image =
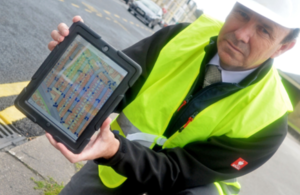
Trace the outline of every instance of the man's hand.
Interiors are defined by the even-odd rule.
[[[108,159],[114,156],[118,150],[119,149],[120,141],[115,138],[113,133],[110,130],[110,126],[111,119],[107,118],[102,125],[100,129],[100,133],[98,135],[94,135],[89,143],[80,154],[75,154],[68,150],[63,144],[56,141],[53,138],[49,133],[46,133],[46,136],[52,145],[62,153],[71,163],[75,163],[81,161],[98,159],[99,158],[103,158]]]
[[[64,23],[60,23],[58,26],[58,32],[57,30],[53,30],[51,34],[53,41],[50,41],[48,45],[48,48],[51,52],[55,47],[56,45],[63,41],[65,37],[69,35],[69,27]],[[80,21],[83,22],[83,18],[82,20],[81,16],[74,16],[72,22],[73,20],[73,23]]]

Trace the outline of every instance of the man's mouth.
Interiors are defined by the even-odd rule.
[[[242,54],[243,54],[242,51],[241,51],[236,47],[229,41],[226,40],[229,46],[234,50]]]

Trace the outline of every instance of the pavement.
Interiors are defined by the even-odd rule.
[[[43,190],[35,190],[36,185],[33,181],[32,178],[37,181],[49,180],[51,178],[60,184],[67,184],[72,176],[76,173],[77,170],[75,165],[66,160],[61,153],[51,146],[44,134],[43,135],[26,143],[8,150],[0,152],[0,195],[19,195],[19,194],[34,195],[44,194]],[[270,195],[299,195],[300,188],[299,181],[292,179],[299,177],[300,173],[299,165],[300,163],[300,146],[299,141],[289,134],[286,138],[276,154],[264,165],[255,171],[243,177],[239,178],[242,188],[240,195]]]
[[[61,185],[62,181],[65,185],[69,181],[72,175],[76,173],[76,169],[75,165],[69,162],[61,153],[51,146],[45,135],[43,135],[33,140],[9,150],[0,153],[0,195],[17,195],[21,194],[32,195],[36,195],[43,194],[43,190],[35,190],[34,188],[36,185],[31,178],[34,178],[34,180],[39,181],[52,178]]]

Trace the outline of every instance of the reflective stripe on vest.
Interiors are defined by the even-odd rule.
[[[161,146],[165,143],[167,139],[166,138],[162,136],[158,136],[150,134],[144,133],[136,133],[134,134],[128,134],[126,138],[131,141],[137,141],[143,145],[150,148],[153,143],[156,143]]]
[[[139,143],[144,146],[151,148],[153,147],[155,143],[158,145],[163,146],[163,145],[166,141],[167,140],[166,137],[160,135],[156,135],[147,133],[144,133],[135,127],[128,119],[124,114],[125,113],[119,113],[121,114],[117,117],[116,122],[119,124],[117,125],[122,127],[122,129],[116,129],[111,126],[112,131],[113,130],[117,130],[119,132],[121,131],[124,136],[125,137],[129,140],[131,141],[135,141]]]
[[[222,189],[224,195],[238,195],[239,191],[240,193],[241,186],[237,180],[238,179],[229,179],[231,180],[226,180],[218,182],[220,185],[220,186]]]
[[[241,186],[237,180],[236,177],[235,179],[231,179],[218,182],[214,182],[214,184],[218,191],[218,195],[238,195],[239,192],[241,188]]]
[[[222,24],[204,15],[202,15],[198,20],[182,31],[165,46],[161,51],[155,65],[145,83],[137,96],[123,111],[117,119],[111,125],[111,129],[119,131],[122,136],[139,137],[139,142],[144,144],[152,140],[154,142],[146,144],[151,148],[159,137],[163,139],[163,135],[173,115],[186,97],[200,70],[201,63],[205,55],[204,47],[208,45],[210,37],[217,35],[222,25]],[[209,106],[199,113],[189,125],[181,132],[178,131],[163,143],[163,148],[183,147],[187,144],[196,141],[205,141],[212,136],[220,136],[225,135],[232,138],[247,138],[259,131],[285,114],[288,110],[292,110],[291,104],[282,84],[279,76],[275,68],[271,68],[269,72],[260,81],[245,88]],[[99,175],[104,184],[109,187],[116,187],[127,178],[118,175],[114,170],[109,167],[99,166]],[[136,136],[141,134],[135,133],[144,133],[143,136]],[[153,135],[151,140],[148,134]]]

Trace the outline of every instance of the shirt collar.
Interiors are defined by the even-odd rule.
[[[252,69],[243,71],[230,71],[223,69],[220,65],[220,59],[218,53],[216,53],[214,57],[210,60],[209,64],[218,66],[218,67],[221,72],[222,78],[222,82],[231,83],[238,83],[240,82],[249,75],[257,69],[257,68]]]

